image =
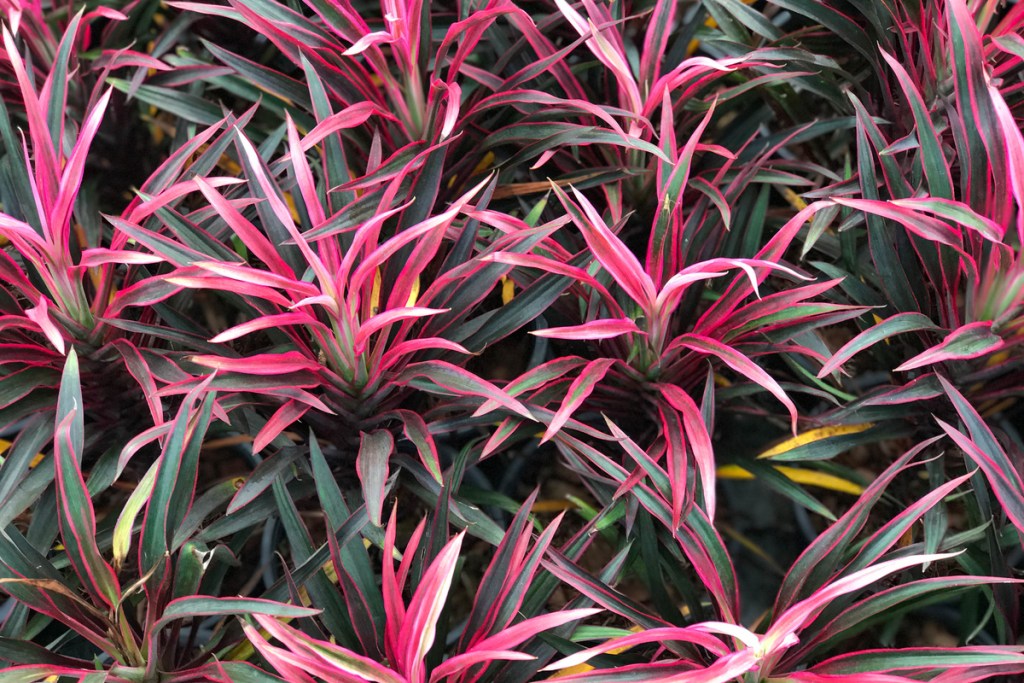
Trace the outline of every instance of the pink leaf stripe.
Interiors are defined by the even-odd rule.
[[[992,323],[988,321],[980,321],[965,325],[951,332],[941,343],[910,359],[897,367],[894,371],[906,371],[941,362],[976,358],[997,351],[1005,345],[1003,339],[992,332]]]
[[[795,436],[797,430],[798,412],[796,407],[776,381],[766,372],[741,353],[709,337],[690,334],[681,336],[673,343],[705,354],[714,355],[735,371],[764,388],[778,398],[788,410],[791,417],[791,427]]]
[[[571,340],[598,340],[612,338],[631,333],[647,334],[639,328],[633,320],[626,318],[621,319],[605,319],[593,321],[576,326],[549,328],[529,332],[535,336]]]
[[[595,257],[632,299],[646,311],[650,310],[656,296],[654,284],[632,252],[615,236],[590,202],[574,188],[571,188],[579,204],[579,208],[557,185],[552,184],[552,189],[569,212],[573,220],[583,233],[585,241]]]
[[[191,356],[190,360],[200,365],[213,369],[247,374],[272,376],[301,371],[318,371],[321,366],[297,351],[289,351],[278,354],[273,353],[257,354],[244,358],[230,358],[208,355],[199,355]]]
[[[597,359],[587,364],[570,386],[566,398],[553,417],[540,442],[545,443],[558,433],[574,412],[593,391],[596,386],[604,377],[608,371],[617,361],[613,359]]]
[[[716,507],[715,472],[715,461],[713,445],[699,408],[692,398],[678,387],[671,385],[659,385],[663,396],[682,416],[687,438],[687,444],[693,454],[702,486],[705,511],[709,520],[713,521]]]

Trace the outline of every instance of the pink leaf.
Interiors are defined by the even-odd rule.
[[[526,407],[493,384],[465,370],[445,361],[431,361],[411,364],[397,381],[403,384],[420,377],[426,378],[441,388],[451,391],[458,395],[466,395],[477,396],[494,401],[499,405],[531,421],[535,419]],[[474,416],[490,412],[489,405],[485,404],[474,412]]]
[[[60,331],[52,321],[48,313],[48,303],[46,297],[40,297],[39,302],[36,306],[25,310],[26,316],[38,325],[46,337],[62,356],[65,352],[65,343],[62,335]]]
[[[995,85],[989,84],[988,89],[997,119],[1003,135],[1010,186],[1017,205],[1016,219],[1018,234],[1018,243],[1024,243],[1024,138],[1019,125],[1011,113],[1007,104],[1000,91]]]
[[[701,646],[720,656],[727,656],[728,650],[721,641],[707,633],[712,629],[704,628],[698,624],[690,627],[665,627],[648,629],[620,637],[610,639],[598,645],[576,652],[545,667],[542,671],[554,671],[576,666],[585,663],[597,655],[621,648],[629,648],[648,643],[663,643],[667,641],[688,642]]]
[[[929,197],[909,199],[895,199],[890,202],[896,206],[934,214],[940,218],[951,220],[974,230],[987,239],[993,242],[1001,242],[1004,236],[1005,228],[989,218],[979,214],[962,202],[941,198]]]
[[[255,178],[273,213],[296,243],[300,251],[319,281],[324,294],[335,295],[333,279],[321,260],[296,227],[289,210],[281,196],[278,189],[267,175],[262,158],[245,135],[236,128],[239,143]]]
[[[464,530],[449,541],[426,570],[409,604],[398,640],[402,644],[403,674],[412,683],[419,683],[425,679],[425,657],[435,641],[438,619],[447,599],[465,532]]]
[[[439,337],[424,337],[404,341],[389,347],[381,358],[380,369],[387,369],[399,363],[418,351],[426,349],[442,349],[464,354],[471,355],[470,351],[458,343]]]
[[[715,470],[715,459],[713,445],[699,408],[692,398],[676,385],[660,385],[659,388],[669,404],[681,414],[688,439],[688,445],[694,457],[703,490],[706,514],[709,520],[713,522],[716,507]]]
[[[634,255],[617,237],[608,227],[592,204],[573,187],[573,192],[582,207],[582,216],[576,206],[557,185],[552,184],[552,188],[583,233],[588,246],[596,258],[612,277],[645,312],[649,314],[656,298],[656,294],[653,282]]]
[[[566,397],[546,429],[540,443],[545,443],[556,435],[573,413],[591,393],[610,368],[618,361],[614,359],[600,358],[589,363],[580,372],[579,376],[573,381],[568,390]]]
[[[314,318],[304,313],[289,312],[265,316],[237,325],[222,332],[211,339],[210,343],[222,343],[236,339],[256,331],[265,329],[280,328],[292,325],[307,324],[313,324],[319,327],[325,327]]]
[[[87,267],[94,267],[112,263],[134,265],[151,264],[165,262],[164,258],[156,255],[133,251],[102,248],[92,248],[83,250],[80,265]]]
[[[941,362],[970,359],[986,355],[1002,348],[1005,344],[1002,338],[992,332],[992,321],[979,321],[962,326],[948,334],[941,343],[921,353],[900,365],[895,371],[906,371]]]
[[[433,671],[430,678],[431,683],[436,682],[460,672],[476,664],[493,660],[534,659],[532,655],[510,651],[509,649],[542,632],[576,620],[583,619],[602,612],[602,609],[586,608],[557,612],[527,619],[477,643],[464,653],[452,657],[444,662]]]
[[[575,326],[548,328],[529,332],[531,334],[541,337],[574,340],[597,340],[617,337],[629,333],[647,334],[638,327],[633,320],[626,318],[621,319],[607,319],[597,320]]]
[[[445,90],[445,113],[441,130],[440,139],[443,140],[450,136],[458,121],[461,99],[461,87],[456,83],[445,84],[441,81],[441,85]]]
[[[795,436],[797,430],[798,412],[795,406],[778,383],[766,372],[745,356],[734,349],[711,338],[693,334],[686,334],[679,337],[673,342],[672,346],[680,346],[707,354],[714,355],[735,371],[762,387],[774,395],[785,405],[791,416],[791,427]]]
[[[351,56],[359,54],[363,52],[372,46],[393,43],[394,39],[389,31],[378,31],[363,35],[351,46],[342,53],[345,56]]]
[[[355,336],[355,346],[358,354],[362,350],[371,335],[399,321],[424,317],[446,312],[450,309],[436,309],[420,307],[407,307],[388,310],[371,317],[361,324]]]
[[[274,273],[284,278],[290,277],[294,279],[294,273],[279,254],[277,250],[260,229],[255,226],[247,219],[216,190],[211,183],[197,176],[194,181],[196,185],[210,204],[227,223],[246,247],[265,264]]]
[[[331,675],[350,674],[373,683],[408,683],[399,674],[368,658],[323,640],[316,640],[298,630],[282,624],[275,618],[256,613],[252,616],[268,633],[283,643],[301,658],[292,661],[300,669],[317,667],[317,674],[328,680]],[[320,662],[327,664],[331,668],[321,669]]]
[[[833,197],[831,202],[869,213],[898,222],[911,232],[927,240],[936,242],[960,249],[962,241],[959,231],[953,228],[946,223],[931,217],[922,215],[915,211],[901,207],[892,202],[879,200],[857,199],[850,199],[838,197]]]
[[[294,423],[310,410],[310,406],[302,404],[294,400],[289,400],[279,407],[266,423],[253,440],[252,449],[255,454],[262,451],[288,427]]]
[[[60,235],[58,244],[68,244],[70,232],[70,219],[75,199],[78,194],[82,180],[89,148],[101,122],[113,88],[108,88],[101,97],[82,125],[78,138],[66,163],[60,181],[58,193],[49,215],[49,223],[53,239]]]
[[[211,261],[199,261],[192,264],[196,268],[244,283],[250,283],[267,287],[282,289],[298,297],[306,297],[317,296],[322,293],[314,285],[297,279],[290,275],[280,275],[243,265]]]
[[[269,376],[285,374],[306,370],[316,372],[322,367],[297,351],[289,351],[281,354],[274,353],[258,354],[243,358],[230,358],[208,355],[195,355],[188,358],[192,362],[212,369],[245,374]]]
[[[921,565],[954,557],[960,553],[913,555],[883,562],[868,567],[836,580],[818,590],[806,599],[796,603],[779,615],[762,639],[762,644],[765,654],[777,653],[791,646],[796,633],[813,619],[833,601],[840,596],[858,591],[894,573],[917,565]]]
[[[302,139],[301,145],[302,151],[308,151],[331,135],[339,131],[360,126],[368,120],[371,116],[376,115],[386,119],[395,120],[395,116],[382,109],[378,105],[371,102],[359,102],[323,119]]]
[[[296,179],[296,184],[300,192],[311,222],[315,228],[326,222],[326,217],[318,195],[312,173],[305,155],[302,150],[298,132],[290,115],[286,111],[286,121],[288,136],[290,156]]]
[[[414,445],[424,465],[438,483],[442,483],[442,471],[435,442],[427,424],[418,413],[406,410],[399,410],[394,412],[399,415],[402,421],[404,434]]]
[[[59,173],[54,143],[51,139],[46,119],[47,115],[35,91],[11,33],[4,27],[2,32],[6,56],[17,79],[29,125],[30,134],[32,141],[33,155],[37,168],[34,181],[38,186],[38,190],[42,205],[46,207],[52,207],[57,194]],[[40,218],[46,216],[47,212],[40,212]],[[50,239],[56,241],[51,233]]]

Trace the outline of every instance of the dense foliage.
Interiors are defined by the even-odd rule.
[[[856,682],[1016,680],[1024,673],[1024,407],[1024,4],[993,0],[687,0],[616,1],[228,0],[61,3],[0,0],[0,437],[0,681],[460,682]]]

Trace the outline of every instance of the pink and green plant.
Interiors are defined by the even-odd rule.
[[[1021,432],[1024,206],[1024,5],[981,0],[887,3],[796,0],[406,2],[228,0],[107,5],[4,2],[0,89],[0,663],[1,681],[537,681],[1012,681],[1024,674],[1020,629],[1024,512]]]

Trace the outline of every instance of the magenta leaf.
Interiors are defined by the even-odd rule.
[[[675,385],[660,385],[659,388],[667,402],[681,414],[687,438],[687,444],[694,457],[702,487],[704,499],[704,508],[709,520],[713,521],[716,507],[715,474],[715,461],[713,445],[699,408],[694,400]],[[675,506],[678,506],[678,514],[682,513],[682,507],[674,502],[674,523],[677,523]],[[673,491],[674,499],[679,494]]]
[[[476,376],[469,372],[444,361],[432,361],[411,364],[405,370],[398,381],[404,383],[415,381],[419,378],[424,378],[441,388],[452,392],[457,395],[477,396],[491,401],[531,421],[535,419],[526,407],[493,384]],[[476,414],[483,414],[492,410],[487,403],[476,411]]]
[[[776,381],[766,372],[745,356],[734,349],[708,337],[692,334],[686,334],[674,339],[672,346],[676,345],[706,354],[715,356],[735,371],[770,392],[785,405],[791,417],[791,426],[795,436],[797,430],[798,412],[796,407]]]
[[[574,412],[593,391],[596,386],[604,377],[608,371],[617,361],[613,359],[607,359],[599,358],[587,364],[573,381],[569,388],[565,398],[549,424],[542,437],[541,443],[548,441],[558,433]]]
[[[941,362],[977,358],[1001,349],[1005,344],[1002,338],[992,332],[992,321],[978,321],[963,326],[949,333],[941,343],[910,359],[894,369],[896,371],[906,371]]]
[[[596,258],[612,277],[643,310],[650,311],[656,296],[654,283],[633,254],[608,227],[592,204],[573,187],[573,192],[579,203],[578,207],[558,186],[553,184],[552,188],[583,234],[588,246]]]
[[[612,338],[631,333],[647,334],[639,328],[633,320],[626,318],[620,319],[601,319],[574,326],[549,328],[529,332],[535,336],[551,338],[573,340],[598,340]]]
[[[438,619],[447,599],[465,532],[461,532],[448,542],[427,569],[415,591],[406,611],[399,635],[400,649],[398,653],[405,677],[410,681],[422,681],[425,677],[425,658],[435,640]]]
[[[102,556],[96,541],[96,520],[94,507],[81,470],[81,464],[84,448],[84,416],[77,354],[73,348],[68,354],[63,373],[58,401],[57,424],[54,439],[54,452],[59,526],[69,560],[80,578],[84,587],[96,602],[111,608],[120,602],[121,588],[113,569]]]
[[[201,355],[191,356],[189,360],[205,367],[213,369],[255,375],[265,375],[269,376],[286,374],[304,370],[315,371],[319,370],[321,366],[297,351],[289,351],[282,353],[274,353],[258,354],[244,358],[231,358],[208,355]]]
[[[817,376],[821,378],[836,370],[844,363],[858,353],[879,342],[901,333],[936,330],[938,326],[928,317],[919,313],[899,313],[862,332],[838,349],[829,360],[823,366]]]

